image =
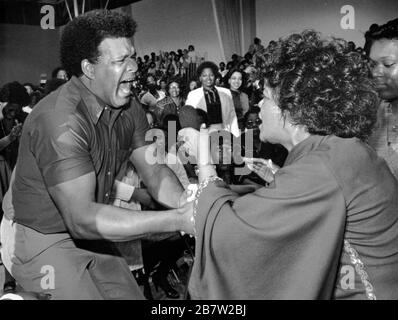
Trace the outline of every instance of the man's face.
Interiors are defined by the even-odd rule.
[[[202,72],[199,79],[201,83],[204,88],[212,88],[215,82],[215,76],[212,69],[210,68],[205,68]]]
[[[380,97],[385,100],[392,101],[398,99],[398,40],[381,39],[374,42],[371,47],[369,56],[371,63],[372,74],[376,82],[376,87]]]
[[[94,64],[94,78],[92,81],[92,87],[95,93],[107,104],[113,107],[118,108],[129,102],[131,92],[130,91],[131,85],[134,79],[134,74],[137,70],[137,65],[135,61],[132,57],[134,53],[134,48],[131,42],[128,38],[105,38],[99,46],[100,55],[97,63]]]

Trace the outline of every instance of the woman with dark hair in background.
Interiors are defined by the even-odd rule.
[[[239,129],[242,130],[244,129],[244,117],[245,113],[249,110],[249,100],[247,94],[241,91],[241,89],[244,85],[245,75],[243,71],[236,69],[229,71],[227,79],[232,96],[235,109],[235,112],[237,116]]]
[[[196,299],[377,299],[398,299],[398,218],[398,183],[383,160],[365,142],[376,120],[378,98],[366,62],[359,53],[350,51],[345,41],[334,39],[326,41],[313,31],[306,31],[278,41],[274,49],[268,50],[265,96],[261,103],[260,140],[283,144],[290,151],[284,167],[276,172],[270,185],[240,197],[218,178],[209,158],[208,143],[199,145],[199,186],[194,208],[192,228],[196,231],[195,261],[190,282],[190,295]],[[202,130],[202,141],[206,141],[206,130]],[[347,286],[347,269],[351,277]]]
[[[219,130],[226,130],[230,132],[235,136],[239,136],[240,134],[236,115],[230,90],[215,85],[215,78],[218,72],[218,66],[214,63],[210,61],[206,61],[198,66],[197,73],[202,87],[189,92],[186,102],[186,104],[193,106],[195,108],[201,109],[207,112],[209,123],[212,128]]]
[[[398,18],[380,26],[373,24],[365,35],[366,41],[365,48],[367,52],[373,77],[376,83],[376,88],[380,97],[383,101],[379,108],[378,115],[378,120],[374,134],[370,138],[369,142],[381,157],[385,158],[389,166],[397,179],[398,177]]]

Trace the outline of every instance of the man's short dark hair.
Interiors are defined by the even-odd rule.
[[[100,54],[98,47],[105,38],[130,38],[134,35],[136,28],[136,22],[130,17],[119,13],[106,10],[93,10],[76,18],[67,24],[62,34],[60,46],[61,60],[62,65],[70,75],[80,76],[82,74],[81,65],[82,60],[87,59],[92,63],[96,62]]]
[[[204,61],[206,62],[201,63],[197,69],[197,76],[200,77],[204,69],[209,68],[212,70],[214,75],[216,76],[218,72],[218,67],[214,62],[208,61]]]

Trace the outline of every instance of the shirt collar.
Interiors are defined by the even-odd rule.
[[[285,162],[285,166],[291,164],[296,161],[303,156],[316,148],[326,139],[328,138],[328,136],[312,135],[310,135],[310,136],[296,145],[291,149]]]
[[[82,81],[75,76],[72,76],[71,81],[77,88],[87,109],[94,124],[97,124],[99,119],[105,108],[109,107],[103,100],[98,97],[93,93],[84,85]]]

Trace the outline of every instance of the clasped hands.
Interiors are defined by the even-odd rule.
[[[17,140],[15,139],[19,138],[22,132],[22,123],[19,123],[18,120],[15,120],[16,123],[11,130],[9,135],[9,139],[12,141]]]
[[[200,131],[193,129],[190,131],[190,135],[178,137],[188,143],[190,147],[185,149],[191,157],[197,159],[197,163],[199,170],[199,181],[203,181],[208,176],[216,174],[211,161],[209,137],[209,131],[203,124]],[[193,186],[187,190],[185,190],[180,199],[180,205],[179,212],[187,218],[185,220],[186,224],[185,232],[192,234],[194,233],[194,220],[193,213],[196,188]]]

